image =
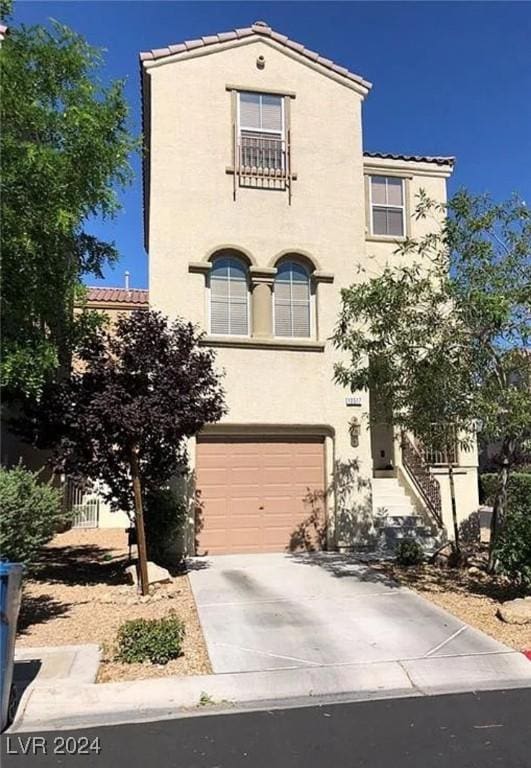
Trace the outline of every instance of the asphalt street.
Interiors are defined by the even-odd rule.
[[[344,768],[531,768],[531,693],[529,689],[351,703],[339,703],[284,709],[209,715],[206,707],[203,715],[163,721],[41,734],[9,734],[2,737],[2,768],[61,766],[93,766],[99,768],[131,768],[151,766],[178,768]]]

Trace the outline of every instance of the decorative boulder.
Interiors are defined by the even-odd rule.
[[[170,573],[164,568],[148,560],[147,566],[148,570],[148,580],[149,584],[168,582],[171,581]],[[137,565],[132,565],[127,567],[125,571],[131,584],[137,584],[138,579],[137,576]]]
[[[519,598],[503,603],[498,609],[497,614],[504,622],[512,624],[531,624],[531,597]]]

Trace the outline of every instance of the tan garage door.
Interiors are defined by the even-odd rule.
[[[325,529],[323,505],[324,469],[324,448],[322,440],[268,440],[235,440],[203,439],[197,443],[197,484],[199,499],[196,520],[198,554],[275,552],[289,550],[323,548]]]

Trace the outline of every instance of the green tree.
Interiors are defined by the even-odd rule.
[[[84,332],[87,318],[77,321],[73,311],[83,275],[100,276],[104,265],[117,259],[115,246],[88,233],[86,224],[93,216],[113,217],[119,209],[117,192],[133,178],[128,157],[137,144],[128,131],[128,110],[121,80],[106,84],[101,81],[102,53],[89,45],[80,35],[55,22],[49,27],[12,28],[0,51],[1,91],[2,215],[2,321],[3,331],[2,382],[4,393],[38,397],[46,380],[60,370],[69,369],[72,353]]]
[[[13,8],[13,4],[12,0],[0,0],[0,20],[5,21],[11,16]]]
[[[497,206],[487,196],[475,197],[462,190],[444,207],[420,193],[415,216],[419,219],[433,219],[431,233],[396,245],[396,264],[342,292],[342,309],[334,338],[336,346],[347,354],[346,360],[336,367],[336,380],[354,390],[368,387],[378,392],[394,425],[413,433],[427,446],[450,454],[454,437],[465,447],[472,441],[478,423],[485,437],[498,443],[500,471],[494,505],[491,544],[491,564],[506,510],[506,489],[508,473],[531,434],[531,406],[529,341],[531,296],[530,273],[531,241],[531,217],[528,208],[516,198]],[[450,460],[449,471],[455,539],[459,547],[452,464]]]

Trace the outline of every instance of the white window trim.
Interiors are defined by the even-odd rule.
[[[243,264],[246,270],[247,296],[247,333],[243,334],[227,333],[228,334],[213,333],[211,320],[212,316],[212,302],[211,289],[212,269],[208,273],[206,294],[207,302],[207,322],[208,334],[214,336],[221,336],[225,338],[250,338],[253,325],[251,294],[248,267],[243,260],[230,256],[229,258],[233,258]],[[216,262],[214,258],[212,265]],[[227,258],[227,257],[220,256],[220,258]]]
[[[298,340],[316,340],[316,290],[312,290],[312,282],[311,273],[305,265],[293,260],[293,262],[304,268],[308,278],[309,299],[308,303],[309,309],[309,330],[310,332],[308,336],[281,336],[276,334],[276,322],[275,311],[276,307],[275,294],[275,290],[276,278],[273,282],[272,291],[272,328],[273,338],[283,340],[287,340],[291,339]]]
[[[385,238],[391,240],[402,239],[406,237],[406,178],[395,176],[390,176],[383,174],[374,173],[369,176],[369,203],[370,213],[369,217],[370,231],[371,236],[377,238]],[[390,178],[396,179],[397,178],[401,181],[402,189],[402,205],[393,205],[373,203],[372,194],[372,178],[386,178],[386,190],[387,188],[387,180]],[[374,230],[374,207],[401,211],[402,217],[402,235],[397,235],[377,233]]]
[[[266,92],[262,93],[245,91],[237,91],[237,118],[238,136],[240,139],[243,131],[247,131],[260,134],[275,136],[279,136],[281,140],[285,140],[285,97],[274,95],[275,98],[279,98],[281,102],[281,119],[282,123],[281,130],[277,131],[269,129],[258,129],[241,125],[240,112],[240,98],[242,93],[251,93],[260,97],[273,95]],[[262,108],[260,104],[260,111]]]

